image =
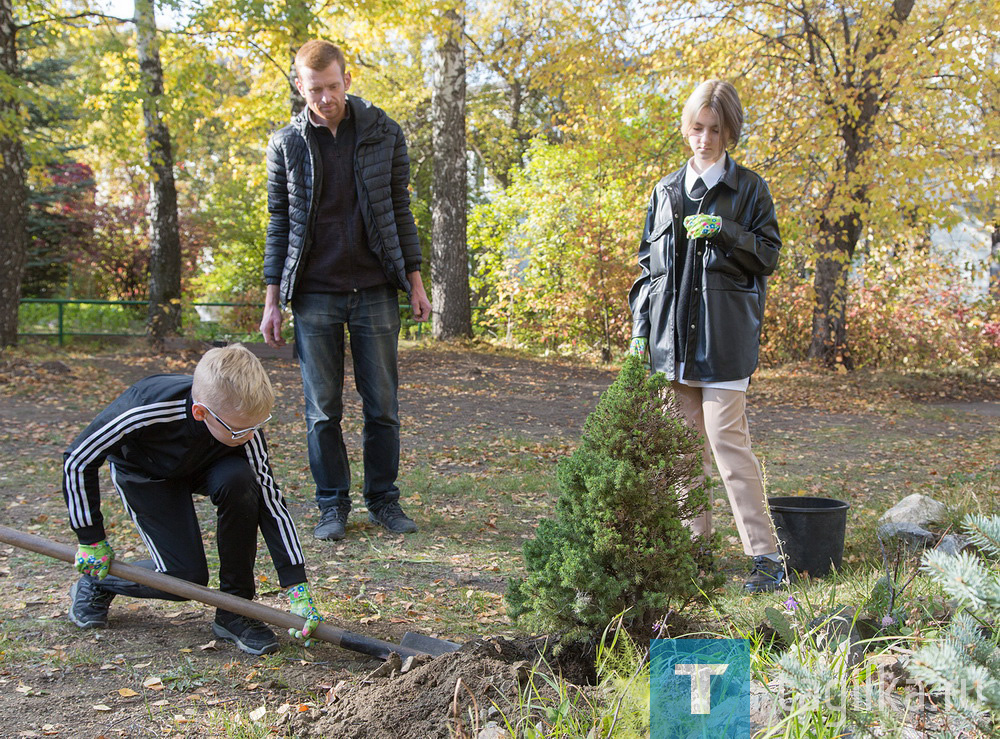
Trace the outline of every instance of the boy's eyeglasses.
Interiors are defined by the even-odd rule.
[[[260,429],[265,424],[272,419],[273,415],[270,415],[260,423],[252,427],[241,430],[234,430],[213,411],[206,405],[202,403],[198,403],[230,433],[233,440],[238,440]]]

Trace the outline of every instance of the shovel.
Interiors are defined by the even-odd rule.
[[[302,617],[249,600],[215,590],[158,572],[112,560],[109,573],[127,580],[159,589],[189,600],[193,600],[287,629],[301,630],[306,621]],[[384,660],[393,652],[403,658],[422,655],[439,656],[459,649],[461,644],[407,631],[400,645],[350,632],[321,622],[311,636],[344,648]],[[70,563],[75,562],[75,548],[0,525],[0,542],[8,544]]]

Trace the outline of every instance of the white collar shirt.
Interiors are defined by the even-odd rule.
[[[685,189],[690,198],[691,190],[696,180],[700,178],[709,190],[717,184],[722,178],[725,172],[726,159],[727,157],[725,154],[706,169],[703,173],[699,174],[695,171],[692,165],[693,158],[688,160],[685,172]]]

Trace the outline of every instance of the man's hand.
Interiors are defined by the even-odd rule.
[[[315,630],[319,623],[323,620],[315,606],[307,582],[290,587],[287,592],[290,602],[290,609],[292,613],[306,619],[306,623],[301,631],[292,628],[288,630],[290,636],[303,642],[303,647],[309,647],[312,643],[310,636]]]
[[[100,580],[107,576],[114,552],[106,539],[91,545],[80,544],[76,553],[74,565],[76,570],[82,574],[92,576]]]
[[[281,328],[283,319],[278,296],[279,285],[268,285],[260,330],[266,344],[272,347],[284,346],[286,342],[281,335]]]
[[[413,319],[417,322],[426,322],[430,316],[431,310],[431,306],[422,283],[421,273],[417,270],[406,275],[411,286],[410,297],[411,308]]]
[[[721,229],[722,223],[721,217],[707,214],[699,214],[686,217],[682,223],[687,231],[688,237],[692,239],[709,238],[719,233]]]

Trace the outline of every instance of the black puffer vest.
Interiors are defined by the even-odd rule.
[[[354,162],[355,182],[370,249],[376,254],[390,283],[409,293],[410,285],[405,275],[419,269],[422,261],[419,241],[409,199],[409,162],[405,138],[401,128],[380,109],[360,98],[347,95],[351,115],[355,117],[357,141]],[[315,187],[321,160],[306,108],[270,138],[267,151],[268,197],[269,219],[265,249],[264,266],[265,284],[280,284],[279,295],[282,306],[291,301],[302,265],[312,243],[318,193]]]

